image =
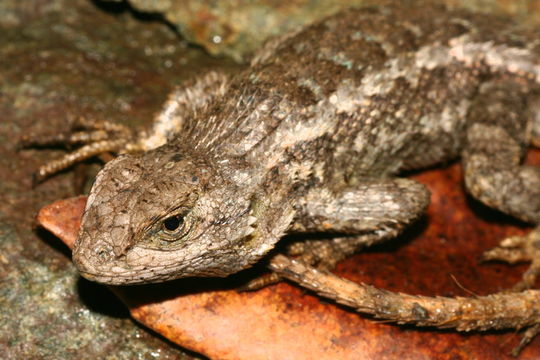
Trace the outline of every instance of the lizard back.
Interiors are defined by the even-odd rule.
[[[532,84],[537,84],[540,72],[538,44],[526,43],[531,34],[516,35],[515,26],[509,21],[491,16],[482,16],[458,11],[450,12],[442,7],[428,6],[422,8],[386,7],[348,10],[300,31],[269,42],[255,57],[250,68],[233,78],[225,95],[187,121],[183,128],[179,141],[224,157],[244,157],[261,167],[270,168],[285,162],[302,162],[327,183],[335,177],[350,179],[360,176],[384,176],[404,170],[429,166],[456,157],[462,146],[469,108],[480,83],[490,77],[504,75],[522,77]],[[490,57],[521,53],[520,62],[502,63]]]

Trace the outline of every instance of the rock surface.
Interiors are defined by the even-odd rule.
[[[264,0],[255,1],[249,0],[230,0],[224,1],[202,0],[127,0],[136,10],[145,13],[160,14],[169,22],[188,40],[202,46],[212,54],[230,56],[241,63],[268,38],[285,32],[298,26],[318,19],[350,6],[360,6],[368,4],[378,4],[386,0],[292,0],[286,1]],[[537,0],[440,0],[451,6],[465,7],[475,11],[513,15],[519,20],[540,25],[540,5]],[[119,2],[124,0],[105,0],[112,2]]]

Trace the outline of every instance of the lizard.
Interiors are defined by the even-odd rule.
[[[521,164],[527,147],[540,145],[540,31],[519,29],[510,20],[432,5],[404,7],[396,5],[350,9],[269,41],[253,58],[248,68],[234,75],[212,72],[174,90],[150,130],[135,134],[107,122],[82,124],[88,130],[63,140],[86,143],[82,148],[40,168],[38,177],[45,177],[84,158],[112,150],[121,154],[99,171],[89,196],[72,259],[83,277],[105,284],[120,285],[159,282],[185,277],[226,277],[262,260],[286,233],[318,233],[339,234],[329,239],[300,241],[289,244],[286,253],[305,267],[292,274],[274,261],[269,268],[306,286],[318,283],[338,261],[363,248],[395,237],[425,213],[431,195],[423,184],[400,176],[404,172],[429,167],[457,159],[462,163],[465,189],[480,202],[536,226],[529,234],[505,239],[484,257],[508,262],[531,261],[530,266],[508,297],[528,296],[527,305],[539,299],[531,289],[540,268],[540,169]],[[528,340],[540,330],[538,316],[524,311],[521,319],[491,324],[493,328],[534,326]],[[425,305],[412,308],[417,322],[428,318]],[[483,314],[485,322],[475,328],[490,328],[489,315]],[[278,280],[272,275],[253,287]]]

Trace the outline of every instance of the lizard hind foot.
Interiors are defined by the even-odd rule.
[[[511,264],[515,264],[525,262],[531,262],[530,266],[523,275],[522,280],[512,287],[510,291],[521,291],[533,287],[537,276],[540,275],[540,227],[537,227],[527,234],[522,236],[513,236],[503,239],[498,246],[487,251],[483,255],[482,260],[487,261],[502,261]]]
[[[41,135],[25,135],[20,141],[20,148],[41,147],[47,147],[61,145],[69,148],[79,146],[81,146],[59,158],[51,160],[39,167],[39,168],[33,176],[33,185],[40,183],[45,179],[73,165],[95,156],[113,153],[119,153],[131,151],[135,151],[134,138],[134,133],[127,127],[123,125],[105,121],[98,122],[80,118],[73,125],[69,130],[60,133],[47,136]]]

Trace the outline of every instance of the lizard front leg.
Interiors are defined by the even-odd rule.
[[[291,232],[312,233],[328,232],[346,235],[328,239],[299,241],[289,244],[286,249],[285,253],[308,265],[314,266],[321,270],[332,270],[338,262],[364,247],[395,237],[411,223],[424,214],[429,202],[430,193],[425,186],[413,180],[396,178],[398,179],[366,179],[354,188],[347,188],[338,192],[323,188],[313,189],[301,200],[297,216],[293,223]],[[244,286],[242,290],[253,290],[280,281],[280,275],[273,273],[253,280]]]
[[[313,253],[307,256],[314,259],[320,268],[330,269],[338,262],[363,247],[388,239],[395,237],[408,225],[424,214],[429,202],[430,194],[425,186],[413,180],[396,178],[397,179],[366,179],[353,188],[347,188],[337,193],[325,188],[311,190],[306,196],[303,204],[292,230],[303,232],[328,232],[349,235],[325,241],[316,241],[305,243],[303,247],[304,252]],[[297,253],[302,251],[297,249]]]
[[[34,182],[39,182],[56,173],[84,160],[107,153],[119,154],[146,151],[156,148],[164,144],[180,130],[186,116],[205,107],[211,100],[224,94],[228,84],[228,75],[217,72],[210,72],[205,75],[175,89],[169,96],[161,111],[157,115],[148,131],[134,131],[123,125],[105,121],[93,121],[83,118],[78,119],[70,130],[51,136],[36,135],[22,137],[21,142],[21,147],[60,145],[83,145],[59,159],[52,160],[40,167],[35,176]]]
[[[94,122],[84,118],[79,118],[73,124],[71,129],[52,135],[47,136],[42,134],[28,135],[23,136],[20,141],[20,146],[23,148],[52,146],[58,145],[69,146],[75,146],[79,145],[82,146],[58,159],[54,159],[42,165],[34,175],[33,182],[35,185],[51,175],[94,156],[101,156],[107,153],[117,153],[130,146],[129,144],[133,143],[135,135],[129,128],[123,125],[105,121]]]
[[[511,215],[526,222],[536,224],[537,228],[525,236],[510,237],[502,241],[500,246],[485,253],[484,258],[488,260],[501,260],[511,263],[523,261],[531,261],[531,266],[523,276],[523,280],[515,286],[514,291],[532,287],[536,277],[540,272],[540,199],[540,168],[522,165],[521,162],[527,146],[527,139],[530,128],[530,119],[527,119],[527,100],[522,91],[514,85],[502,81],[487,84],[481,90],[479,99],[474,106],[470,114],[474,121],[467,131],[466,145],[463,155],[463,165],[467,190],[476,198],[487,205]]]

